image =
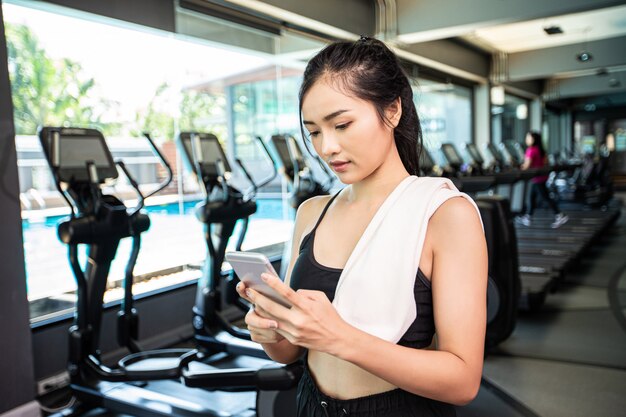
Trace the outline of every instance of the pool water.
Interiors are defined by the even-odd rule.
[[[206,244],[203,225],[195,217],[195,207],[199,201],[189,201],[180,205],[176,202],[167,204],[146,207],[145,211],[151,215],[151,227],[142,237],[140,254],[134,272],[139,275],[186,264],[202,262],[206,257]],[[57,235],[57,226],[59,222],[67,219],[68,215],[58,215],[31,221],[23,220],[23,229],[27,284],[29,299],[36,300],[75,290],[75,280],[67,259],[67,246],[60,242]],[[284,210],[282,199],[258,199],[257,204],[257,212],[251,217],[244,245],[272,244],[276,241],[287,241],[290,237],[294,214],[292,209]],[[123,277],[131,248],[131,239],[123,239],[119,247],[109,275],[115,278]],[[232,250],[244,224],[240,220],[236,226],[228,247]],[[88,248],[84,245],[79,245],[78,251],[81,264],[85,265]]]
[[[180,203],[176,202],[167,204],[146,206],[144,209],[148,214],[175,215],[195,215],[195,207],[201,200],[189,201]],[[256,199],[257,206],[257,210],[255,214],[251,216],[251,219],[283,219],[283,200],[279,199]],[[56,227],[60,221],[66,219],[67,215],[48,216],[34,221],[26,219],[22,221],[22,227],[24,231],[35,228],[48,227]],[[290,207],[289,212],[289,219],[293,218]]]

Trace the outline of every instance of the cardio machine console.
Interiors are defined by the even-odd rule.
[[[106,143],[105,139],[101,132],[95,129],[45,127],[39,130],[39,137],[45,156],[50,167],[56,174],[58,181],[68,183],[86,183],[92,181],[88,168],[88,163],[92,163],[96,171],[98,182],[103,183],[107,180],[118,178],[118,174],[115,163]]]
[[[271,135],[271,141],[284,167],[286,174],[293,180],[295,174],[294,172],[296,168],[301,171],[306,167],[306,163],[298,145],[297,144],[294,139],[284,135]]]
[[[192,171],[196,172],[199,167],[202,177],[216,178],[220,176],[225,172],[232,172],[231,167],[220,143],[217,137],[210,133],[188,132],[181,132],[179,136],[179,142],[182,147],[183,154]],[[220,172],[220,163],[223,164],[224,172]]]
[[[477,147],[474,143],[469,143],[466,145],[466,149],[468,153],[476,165],[482,166],[485,162]]]
[[[459,154],[453,144],[447,143],[443,143],[441,148],[448,162],[451,166],[460,167],[463,165],[464,161]]]

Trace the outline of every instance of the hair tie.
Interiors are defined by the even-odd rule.
[[[359,41],[360,42],[365,42],[371,39],[372,38],[366,37],[368,36],[361,35]]]

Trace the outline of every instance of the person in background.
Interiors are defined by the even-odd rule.
[[[543,199],[549,206],[555,214],[555,218],[551,225],[552,228],[557,228],[564,224],[569,220],[568,216],[561,212],[556,202],[550,196],[546,184],[548,177],[547,175],[541,175],[531,179],[530,202],[528,206],[527,213],[518,217],[518,221],[525,226],[530,226],[532,221],[532,217],[538,203],[539,199]],[[527,133],[525,140],[527,146],[524,162],[520,168],[525,170],[544,167],[547,163],[547,158],[545,150],[543,148],[541,134],[535,131],[531,131]]]

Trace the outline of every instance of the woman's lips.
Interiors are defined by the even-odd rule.
[[[333,161],[335,162],[331,162],[330,165],[335,172],[344,172],[347,168],[350,162],[346,161]]]

